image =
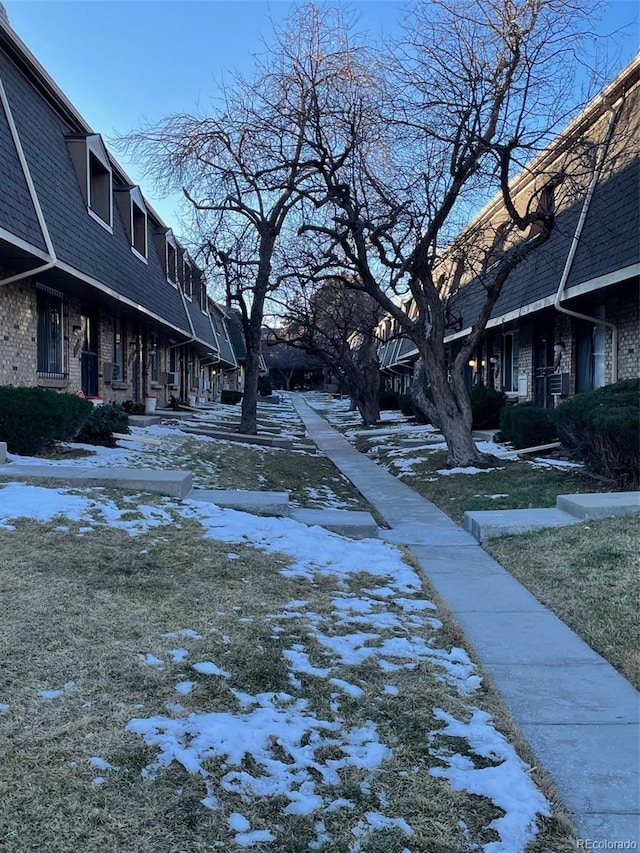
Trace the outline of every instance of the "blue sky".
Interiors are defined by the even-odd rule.
[[[262,51],[262,41],[271,31],[270,18],[280,22],[293,4],[287,0],[178,0],[64,0],[3,0],[12,27],[87,121],[108,140],[116,132],[127,132],[146,120],[158,120],[170,114],[206,106],[224,70],[250,71],[253,55]],[[625,36],[613,36],[614,68],[619,71],[638,50],[638,7],[635,0],[615,0],[597,30],[604,34],[628,25]],[[363,30],[392,32],[401,16],[403,3],[398,0],[357,0],[348,5],[358,13]],[[144,181],[133,163],[117,157],[135,182],[140,182],[144,193],[169,225],[176,225],[175,199],[159,200],[151,185]]]

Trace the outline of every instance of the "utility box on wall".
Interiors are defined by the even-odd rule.
[[[550,389],[550,393],[555,396],[565,397],[569,396],[569,385],[570,373],[560,373],[558,374],[553,374],[548,377]]]
[[[528,379],[527,375],[519,375],[518,378],[518,398],[527,398],[528,394]]]

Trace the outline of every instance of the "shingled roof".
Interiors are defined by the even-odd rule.
[[[570,299],[573,293],[583,292],[637,277],[640,266],[640,208],[638,204],[638,188],[640,184],[640,158],[638,154],[638,118],[640,95],[637,87],[640,61],[637,57],[616,79],[605,92],[614,87],[632,93],[624,105],[613,131],[609,150],[614,152],[606,160],[593,192],[565,284],[565,296]],[[557,292],[583,207],[584,196],[557,213],[555,225],[549,240],[533,252],[509,275],[487,325],[491,327],[552,305]],[[447,336],[448,341],[465,335],[477,320],[486,295],[481,282],[477,279],[464,285],[449,298],[450,314],[456,322],[456,329]],[[406,339],[401,347],[384,346],[384,366],[396,364],[409,354],[416,355],[416,346]],[[486,208],[497,211],[501,202],[497,196]],[[601,98],[591,102],[602,110],[607,103]],[[616,162],[619,157],[625,165]]]
[[[117,203],[113,204],[112,234],[89,214],[67,142],[68,137],[81,138],[93,133],[5,22],[0,20],[0,75],[10,112],[57,259],[56,267],[43,276],[44,280],[90,288],[148,315],[167,327],[169,332],[184,336],[209,349],[217,347],[211,322],[198,305],[188,305],[177,287],[168,281],[154,239],[158,227],[167,228],[147,204],[147,263],[131,251],[131,241]],[[11,132],[8,114],[0,106],[0,228],[46,253],[46,245]],[[130,188],[130,182],[119,165],[110,155],[114,190]]]
[[[634,266],[640,262],[640,244],[638,236],[640,226],[637,195],[640,184],[640,162],[636,160],[627,167],[596,187],[567,281],[567,289]],[[511,273],[492,313],[494,323],[504,317],[523,312],[553,297],[558,289],[560,279],[580,214],[582,205],[577,204],[558,214],[554,230],[548,242],[535,251]],[[485,294],[481,284],[477,280],[461,288],[450,300],[452,316],[462,318],[462,328],[467,330],[477,319]]]
[[[237,366],[236,355],[233,348],[223,309],[213,301],[209,299],[209,315],[215,331],[220,359],[230,365]]]

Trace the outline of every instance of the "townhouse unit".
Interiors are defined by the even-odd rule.
[[[550,175],[567,170],[567,181],[559,184],[543,202],[555,206],[555,226],[549,240],[529,255],[509,276],[493,311],[481,343],[468,366],[468,385],[478,383],[504,390],[512,401],[532,401],[549,408],[568,396],[640,374],[640,329],[639,306],[640,244],[639,200],[640,174],[640,56],[636,57],[580,115],[512,181],[512,195],[524,206],[541,188]],[[471,263],[467,276],[461,266],[446,301],[450,325],[446,339],[451,356],[477,320],[485,294],[482,277],[473,274]],[[380,362],[387,386],[404,392],[410,384],[417,349],[387,319],[381,326]],[[479,213],[459,241],[489,239],[491,252],[495,254],[506,217],[503,200],[498,196]],[[410,302],[404,308],[411,314]]]
[[[154,395],[162,406],[172,398],[210,400],[225,387],[236,387],[238,365],[228,331],[225,310],[209,298],[204,273],[108,151],[100,134],[88,125],[4,19],[0,15],[0,384],[39,386],[101,398],[109,402],[139,401]]]

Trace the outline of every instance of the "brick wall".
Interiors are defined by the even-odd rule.
[[[640,377],[640,319],[638,307],[638,288],[636,282],[622,288],[612,297],[607,300],[606,307],[606,319],[617,324],[618,330],[618,380],[636,378]],[[606,357],[607,381],[611,382],[611,335],[609,335],[607,344]]]
[[[37,322],[35,288],[30,280],[23,280],[12,284],[0,285],[0,384],[5,385],[30,386],[35,384],[36,377],[37,355],[36,344]]]

